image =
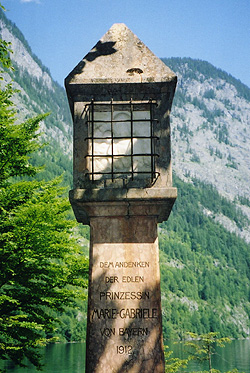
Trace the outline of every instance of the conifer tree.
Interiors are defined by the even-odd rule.
[[[70,206],[65,196],[65,191],[60,185],[60,180],[56,179],[49,182],[41,182],[31,178],[38,170],[32,166],[29,158],[31,153],[38,150],[40,146],[38,136],[39,122],[44,119],[44,115],[40,115],[21,124],[16,124],[16,115],[12,101],[14,90],[11,84],[4,85],[3,79],[0,91],[0,360],[10,359],[16,364],[22,366],[25,357],[40,370],[42,366],[38,347],[45,345],[49,340],[48,335],[52,335],[56,327],[56,312],[61,312],[78,297],[83,296],[83,289],[86,285],[87,261],[76,242],[73,232],[73,222],[67,219],[68,211]],[[10,68],[11,64],[9,56],[9,44],[0,39],[0,61],[2,68],[1,75],[5,68]]]
[[[209,372],[211,373],[215,371],[212,367],[212,357],[215,352],[215,346],[224,347],[226,343],[230,343],[231,342],[230,338],[226,337],[220,338],[217,332],[212,332],[204,334],[198,335],[199,334],[189,332],[188,335],[193,339],[185,343],[186,346],[190,347],[190,353],[189,360],[207,361],[208,363]]]

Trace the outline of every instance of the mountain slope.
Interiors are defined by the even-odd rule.
[[[185,58],[163,59],[178,76],[178,86],[174,101],[172,113],[172,150],[173,168],[179,177],[185,181],[190,182],[194,177],[214,186],[223,195],[232,201],[236,199],[237,206],[250,218],[249,198],[250,194],[250,154],[249,150],[250,132],[250,89],[239,81],[228,74],[216,68],[207,62]],[[239,231],[233,222],[226,219],[221,215],[217,215],[215,219],[250,242],[250,231],[248,226]]]
[[[250,304],[250,245],[250,202],[249,198],[250,184],[250,156],[248,150],[248,143],[250,135],[250,89],[226,73],[203,61],[188,59],[173,58],[163,60],[178,75],[178,84],[171,115],[172,131],[172,149],[173,169],[175,173],[174,183],[178,188],[178,198],[169,220],[159,226],[159,237],[161,252],[162,294],[164,332],[166,336],[182,337],[185,331],[205,332],[213,329],[234,337],[249,336]],[[65,172],[65,183],[69,186],[72,182],[72,125],[64,89],[54,82],[48,70],[32,52],[20,30],[0,12],[0,37],[12,43],[14,72],[6,74],[3,84],[13,79],[15,85],[20,91],[15,97],[19,120],[46,112],[51,112],[42,125],[43,137],[50,144],[32,159],[37,164],[46,164],[46,168],[40,177],[50,178]],[[81,338],[82,334],[72,331],[72,324],[77,331],[80,322],[85,323],[84,318],[79,321],[71,310],[68,315],[63,316],[66,320],[60,332],[65,339]],[[85,237],[87,232],[86,228],[82,227]],[[74,322],[70,322],[70,317],[74,318]]]
[[[200,334],[210,331],[216,331],[225,336],[238,337],[246,337],[250,335],[249,323],[250,315],[250,247],[246,242],[227,230],[208,215],[204,214],[205,208],[228,216],[237,223],[239,227],[250,223],[243,214],[239,214],[236,207],[213,188],[197,180],[193,180],[193,184],[184,182],[175,176],[174,180],[179,194],[169,220],[160,225],[159,240],[161,251],[161,269],[163,318],[166,337],[174,336],[182,338],[184,332],[190,330]]]
[[[11,48],[13,52],[11,56],[14,71],[4,74],[4,80],[2,84],[6,84],[12,79],[14,82],[13,87],[20,91],[15,95],[13,100],[16,106],[18,122],[38,114],[50,112],[50,114],[41,125],[41,129],[43,140],[49,143],[34,160],[35,163],[41,165],[46,164],[47,171],[41,173],[40,178],[49,178],[65,173],[65,181],[71,184],[72,161],[72,127],[70,114],[67,100],[64,89],[53,80],[48,69],[42,63],[32,52],[28,44],[20,30],[10,21],[6,17],[3,11],[0,9],[0,37],[5,40],[11,43]]]

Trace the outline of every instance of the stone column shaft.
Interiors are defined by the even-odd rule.
[[[157,217],[150,216],[99,216],[90,218],[91,233],[89,291],[87,338],[86,367],[86,373],[122,373],[126,372],[133,373],[164,373],[164,360],[162,331],[160,285],[159,254],[157,232]]]

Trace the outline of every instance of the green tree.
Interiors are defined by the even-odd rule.
[[[14,92],[11,83],[0,88],[0,264],[0,360],[10,359],[16,364],[23,366],[23,361],[25,357],[40,370],[42,366],[39,352],[39,347],[50,341],[56,326],[56,313],[61,312],[77,298],[85,296],[82,288],[86,288],[87,261],[76,241],[73,229],[73,222],[67,219],[70,206],[65,196],[65,191],[60,185],[60,180],[56,179],[46,183],[27,179],[36,174],[37,170],[29,161],[30,154],[39,148],[38,135],[39,122],[45,117],[40,115],[21,124],[16,124],[15,113],[11,99]],[[0,40],[0,62],[3,68],[10,67],[9,44]]]
[[[167,350],[169,346],[165,346],[164,354],[165,356],[165,373],[171,373],[178,372],[178,370],[182,367],[186,367],[188,362],[188,359],[184,359],[176,358],[171,357],[171,356],[173,353],[173,351]]]
[[[219,338],[217,333],[213,332],[199,335],[199,334],[189,332],[187,335],[193,339],[185,342],[185,346],[189,347],[188,355],[186,359],[175,358],[171,357],[174,351],[169,351],[167,346],[165,346],[165,352],[164,350],[165,358],[165,373],[172,373],[176,372],[183,371],[181,368],[187,367],[190,360],[204,361],[208,361],[209,373],[216,373],[220,373],[220,371],[212,368],[212,357],[215,352],[215,345],[222,347],[224,347],[226,343],[230,343],[232,341],[228,338]],[[228,373],[238,373],[238,369],[234,369],[227,372]],[[202,373],[208,373],[205,369]]]
[[[211,373],[215,371],[212,367],[212,357],[215,352],[215,346],[217,345],[221,347],[225,347],[225,343],[230,343],[231,341],[228,337],[220,338],[218,337],[218,333],[212,332],[205,334],[197,335],[199,334],[189,332],[188,335],[193,339],[185,343],[186,346],[190,347],[190,354],[189,359],[201,361],[208,361],[209,372]]]

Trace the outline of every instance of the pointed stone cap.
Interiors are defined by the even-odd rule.
[[[72,84],[79,84],[132,83],[139,83],[168,82],[176,79],[175,75],[159,58],[155,56],[135,34],[124,24],[114,24],[100,40],[95,46],[72,71],[65,80],[65,85]]]

